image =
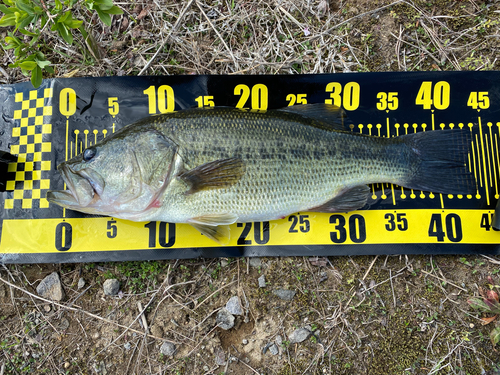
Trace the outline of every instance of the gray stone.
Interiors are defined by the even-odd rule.
[[[258,278],[258,283],[260,288],[262,288],[266,287],[266,284],[265,277],[266,276],[262,275]]]
[[[116,279],[109,279],[104,282],[103,286],[104,294],[109,296],[113,296],[118,294],[119,289],[120,285],[119,281]]]
[[[65,295],[59,276],[57,272],[54,272],[44,278],[36,288],[38,294],[43,297],[56,301],[60,301],[64,299]]]
[[[283,341],[283,340],[281,335],[277,335],[275,339],[275,341],[276,345],[281,346]]]
[[[127,351],[131,349],[131,346],[130,342],[126,342],[124,345],[125,350],[127,350]]]
[[[283,289],[276,289],[278,290],[274,290],[273,293],[274,294],[281,299],[287,301],[291,301],[295,295],[296,293],[295,291]]]
[[[222,267],[226,267],[229,263],[227,260],[223,259],[220,261],[221,268]]]
[[[65,330],[69,328],[70,324],[70,322],[65,318],[61,318],[59,322],[59,329],[61,330]]]
[[[243,339],[242,342],[243,345],[247,345],[248,344],[248,340],[247,339]]]
[[[176,352],[176,348],[174,344],[170,342],[165,342],[161,345],[160,349],[160,353],[166,356],[172,357],[175,353]]]
[[[257,268],[261,266],[262,265],[261,258],[257,257],[251,257],[249,260],[250,267],[251,266]]]
[[[244,313],[240,300],[238,296],[232,296],[228,301],[226,305],[226,310],[233,315],[243,315]]]
[[[103,360],[97,364],[96,362],[95,366],[94,364],[95,370],[98,374],[107,375],[108,371],[107,373],[106,365]]]
[[[80,279],[79,277],[78,286],[77,284],[78,289],[82,289],[85,285],[85,280],[81,277]]]
[[[221,308],[218,313],[216,319],[216,325],[225,330],[228,330],[234,327],[234,325],[235,317],[225,308]]]
[[[304,327],[305,328],[299,328],[297,329],[289,335],[289,341],[292,345],[294,343],[299,343],[304,341],[311,335],[311,331],[308,329]]]
[[[269,348],[270,353],[273,355],[277,355],[279,353],[278,346],[277,348],[276,344],[272,344]]]
[[[221,346],[217,346],[215,349],[215,363],[220,366],[226,365],[226,356],[224,351]]]

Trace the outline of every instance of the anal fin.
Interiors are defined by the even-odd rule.
[[[370,191],[369,187],[366,185],[360,185],[345,190],[338,195],[332,199],[319,206],[314,207],[306,210],[312,212],[323,212],[327,213],[344,212],[348,212],[357,210],[361,208],[366,204]]]
[[[230,230],[229,226],[225,225],[214,226],[210,225],[205,225],[197,223],[190,223],[192,226],[204,235],[222,245],[228,244],[230,237]]]
[[[207,237],[221,244],[228,244],[230,237],[230,230],[229,225],[235,223],[239,217],[237,215],[228,213],[227,214],[221,213],[223,214],[215,214],[205,215],[193,218],[187,221],[191,225]]]

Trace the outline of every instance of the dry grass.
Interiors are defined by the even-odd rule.
[[[498,374],[500,358],[488,339],[489,326],[481,327],[479,316],[464,302],[492,277],[497,280],[500,261],[496,258],[440,256],[397,256],[393,257],[295,258],[269,258],[259,267],[249,267],[248,260],[204,260],[86,265],[10,265],[1,270],[0,297],[0,375],[36,373],[222,374]],[[374,71],[479,70],[500,69],[500,3],[496,1],[399,1],[391,2],[358,0],[340,1],[237,1],[233,0],[168,2],[154,1],[116,2],[126,13],[114,19],[111,28],[103,27],[96,17],[89,19],[101,56],[90,53],[80,38],[72,47],[47,34],[45,39],[47,58],[54,63],[57,77],[153,74],[282,74]],[[36,297],[35,287],[40,280],[54,269],[60,273],[68,298],[59,305]],[[217,311],[234,295],[240,296],[246,315],[237,318],[237,326],[226,333],[214,325]],[[11,53],[3,53],[0,82],[11,83],[27,80],[18,70],[8,69]],[[101,285],[105,279],[115,276],[122,282],[122,298],[103,297]],[[308,324],[316,334],[302,344],[289,344],[287,337],[294,329]],[[163,358],[158,349],[164,339],[176,343],[178,353],[172,358]],[[281,301],[271,291],[278,288],[294,289],[297,293],[292,302]],[[282,339],[279,356],[261,350],[280,335]],[[258,289],[257,278],[264,273],[269,287]],[[89,285],[81,291],[75,287],[81,275]]]

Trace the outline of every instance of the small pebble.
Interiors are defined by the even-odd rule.
[[[77,284],[78,289],[82,289],[85,285],[85,281],[82,276],[80,279],[79,277],[78,286]]]
[[[291,301],[295,295],[296,293],[295,291],[291,290],[282,289],[278,289],[273,291],[273,293],[279,298],[286,301]]]
[[[228,301],[226,305],[226,308],[229,312],[230,313],[234,315],[243,315],[243,311],[240,300],[238,296],[232,296]]]
[[[323,282],[327,280],[328,279],[328,275],[327,272],[323,271],[320,274],[320,278],[319,282]]]
[[[92,336],[93,339],[98,339],[100,336],[101,335],[97,332],[95,332]]]
[[[51,310],[51,306],[49,305],[45,305],[44,307],[44,311],[46,312],[50,312]]]
[[[206,373],[207,372],[209,371],[209,368],[206,364],[204,367],[203,365],[203,369]]]
[[[223,259],[220,261],[221,268],[222,267],[226,267],[229,263],[227,260]]]
[[[265,277],[266,276],[262,275],[258,278],[258,284],[260,288],[262,288],[266,287],[266,284]]]
[[[278,347],[274,344],[272,344],[269,348],[270,353],[273,355],[277,355],[279,352]]]
[[[65,362],[64,364],[64,368],[67,369],[70,367],[70,363],[69,362]]]
[[[289,335],[289,341],[291,344],[295,343],[299,343],[305,341],[311,334],[311,333],[310,329],[308,329],[304,327],[305,328],[301,328],[297,329]]]
[[[228,330],[234,327],[234,325],[235,317],[225,308],[223,308],[219,310],[219,311],[216,318],[216,325],[225,330]]]
[[[124,344],[125,351],[126,349],[127,351],[131,349],[131,344],[128,342]]]
[[[54,272],[44,278],[36,288],[38,294],[43,297],[53,300],[57,301],[61,301],[65,296],[64,290],[63,290],[60,278],[58,272]]]
[[[59,329],[64,330],[68,329],[70,325],[70,322],[65,318],[61,318],[61,319],[59,323]]]
[[[160,349],[161,354],[172,357],[175,354],[176,348],[174,344],[170,342],[164,342],[160,348]]]
[[[283,341],[283,340],[281,335],[277,335],[275,339],[275,341],[276,345],[281,346]]]
[[[120,285],[119,281],[116,279],[109,279],[104,282],[103,286],[104,294],[109,296],[113,296],[118,294],[119,289]]]
[[[242,342],[243,345],[247,345],[248,344],[248,340],[247,339],[243,339]]]
[[[258,257],[251,257],[249,261],[249,265],[255,268],[257,268],[261,266],[262,264],[262,262],[260,258]]]

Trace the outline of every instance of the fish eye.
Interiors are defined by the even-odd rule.
[[[93,159],[96,154],[96,149],[94,148],[89,148],[85,150],[83,154],[83,160],[87,162]]]

